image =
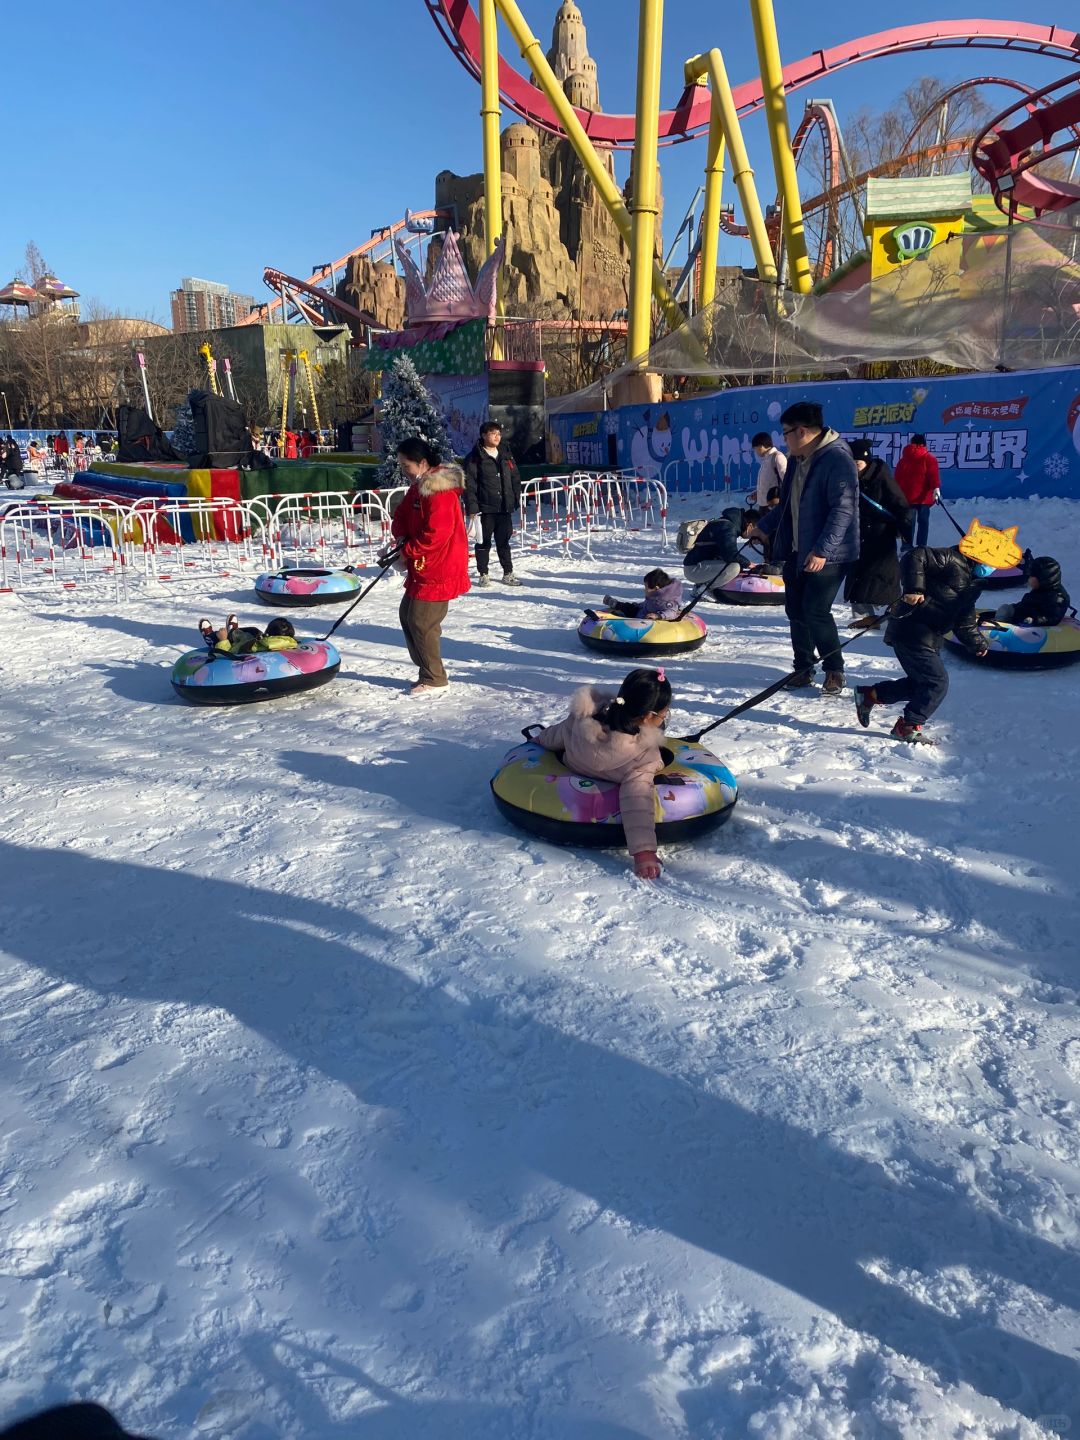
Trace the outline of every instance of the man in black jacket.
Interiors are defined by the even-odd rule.
[[[520,503],[520,472],[510,452],[502,447],[501,425],[489,420],[480,427],[478,443],[466,458],[463,465],[466,481],[466,512],[469,517],[480,516],[482,538],[475,546],[475,558],[480,588],[489,585],[488,568],[491,544],[494,540],[505,583],[513,586],[521,583],[514,573],[510,542],[513,532],[513,516]]]
[[[859,723],[867,728],[873,706],[906,703],[890,735],[909,743],[929,743],[922,733],[922,725],[941,706],[949,687],[948,674],[939,656],[943,637],[950,632],[976,656],[986,655],[988,645],[979,628],[975,606],[985,578],[993,573],[994,567],[963,555],[959,547],[939,548],[920,547],[905,553],[902,563],[903,594],[900,601],[901,613],[890,621],[884,639],[892,647],[907,678],[855,688],[855,702]]]

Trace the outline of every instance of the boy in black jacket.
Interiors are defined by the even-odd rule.
[[[996,619],[1016,625],[1048,628],[1060,624],[1070,608],[1070,596],[1061,584],[1061,566],[1054,558],[1046,556],[1034,559],[1031,563],[1028,581],[1029,593],[1018,602],[999,607],[995,615]]]
[[[965,555],[959,547],[943,548],[920,547],[905,553],[902,562],[903,594],[900,603],[900,613],[890,620],[884,639],[892,647],[907,678],[854,689],[858,723],[867,728],[873,706],[906,703],[890,735],[907,743],[930,743],[922,734],[922,726],[943,702],[949,686],[948,674],[939,656],[943,638],[949,631],[976,656],[984,656],[989,646],[979,630],[975,606],[984,580],[996,567]]]
[[[521,477],[512,454],[502,444],[502,431],[499,422],[487,421],[480,427],[478,443],[464,460],[466,513],[469,518],[480,516],[481,538],[475,545],[474,553],[480,587],[489,586],[488,569],[492,539],[503,571],[503,581],[512,587],[522,584],[514,572],[510,543],[513,532],[513,518],[520,505]]]

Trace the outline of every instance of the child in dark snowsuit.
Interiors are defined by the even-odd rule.
[[[1051,627],[1060,624],[1070,608],[1070,596],[1061,584],[1061,566],[1054,558],[1046,556],[1034,559],[1031,563],[1028,580],[1029,592],[1017,603],[1000,606],[995,613],[996,619],[1016,625],[1035,627]]]
[[[274,619],[267,625],[265,633],[256,627],[239,627],[236,615],[230,615],[225,626],[215,631],[209,619],[200,620],[199,630],[209,649],[216,654],[248,654],[264,651],[296,649],[298,645],[292,623],[283,617]]]
[[[603,596],[604,608],[617,615],[627,618],[646,618],[673,620],[677,618],[682,607],[682,583],[661,569],[654,569],[646,574],[643,579],[645,594],[644,601],[621,601],[610,595]]]
[[[890,735],[910,743],[928,743],[922,733],[922,725],[939,708],[949,688],[948,674],[939,656],[943,637],[950,632],[976,656],[986,655],[988,644],[979,630],[975,606],[982,587],[980,582],[993,572],[993,565],[976,562],[958,549],[920,547],[905,553],[902,562],[903,593],[900,603],[900,613],[890,620],[884,639],[892,647],[907,678],[855,688],[855,701],[859,723],[867,728],[873,706],[906,703]]]

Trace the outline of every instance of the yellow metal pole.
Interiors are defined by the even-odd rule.
[[[566,135],[627,245],[632,244],[632,224],[618,188],[608,173],[600,156],[593,146],[549,64],[539,40],[532,33],[515,0],[496,0],[497,9],[506,22],[524,60],[552,106]],[[685,316],[671,295],[659,266],[654,263],[652,267],[652,291],[673,328],[685,323]]]
[[[792,287],[799,294],[809,294],[813,284],[806,246],[802,211],[794,156],[792,150],[783,79],[783,72],[772,0],[750,0],[769,135],[778,190],[783,202],[782,219]]]
[[[646,355],[651,344],[652,291],[657,205],[658,138],[663,8],[663,0],[640,0],[639,11],[636,129],[632,207],[629,310],[627,349],[628,364]]]
[[[480,0],[479,7],[481,34],[481,109],[483,148],[485,241],[485,255],[491,257],[503,228],[501,179],[500,123],[501,113],[498,83],[498,59],[497,16],[495,0]],[[496,315],[497,319],[492,358],[502,358],[502,320],[504,312],[501,286],[497,286]]]
[[[722,124],[717,108],[714,104],[711,109],[705,172],[705,190],[699,259],[701,271],[698,295],[698,310],[704,310],[715,298],[725,154],[725,142]]]
[[[501,164],[499,129],[501,113],[498,85],[498,50],[495,0],[480,0],[481,48],[481,111],[483,138],[485,252],[488,257],[493,253],[502,228]]]
[[[706,53],[688,60],[685,66],[686,83],[692,83],[703,73],[708,73],[711,81],[713,110],[717,115],[731,157],[733,177],[739,195],[760,280],[765,284],[776,286],[777,271],[754,181],[754,173],[750,165],[735,104],[721,51],[715,48]]]

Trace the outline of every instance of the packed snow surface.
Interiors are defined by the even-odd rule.
[[[145,592],[118,606],[81,594],[0,601],[7,639],[0,653],[0,1422],[62,1398],[97,1398],[140,1434],[249,1440],[613,1440],[1080,1435],[1080,1087],[1077,722],[1080,668],[1017,676],[956,659],[934,750],[903,747],[885,737],[895,711],[859,730],[851,700],[783,693],[714,733],[711,743],[742,781],[735,818],[700,844],[670,849],[663,881],[635,882],[625,853],[556,849],[508,826],[490,801],[488,778],[525,723],[560,718],[576,685],[620,678],[627,667],[583,650],[574,632],[583,604],[638,591],[644,569],[681,560],[646,532],[596,542],[594,558],[541,551],[520,559],[525,588],[476,591],[451,606],[444,649],[453,688],[420,702],[403,693],[413,675],[396,625],[397,579],[381,583],[338,633],[344,666],[332,686],[260,706],[200,710],[175,699],[168,674],[202,614],[267,620],[247,586]],[[668,663],[676,698],[672,734],[698,729],[790,667],[783,611],[709,608],[706,648]],[[1021,542],[1058,557],[1080,595],[1080,505],[1032,500],[956,507],[962,519],[1019,523]],[[894,673],[891,653],[872,635],[848,651],[850,678]],[[718,497],[684,497],[670,521],[715,511]],[[320,635],[338,612],[321,609],[301,629]],[[951,543],[940,513],[931,539]]]

